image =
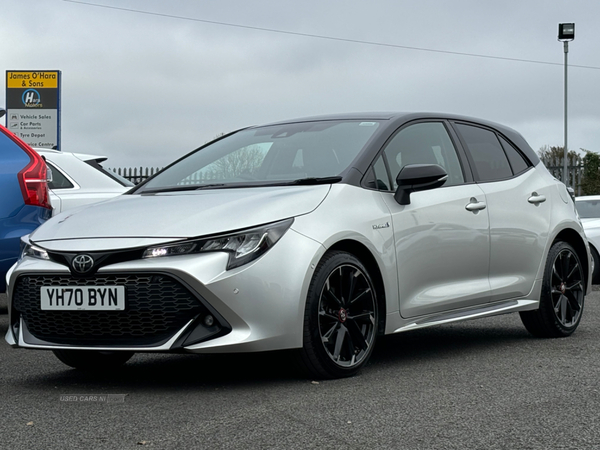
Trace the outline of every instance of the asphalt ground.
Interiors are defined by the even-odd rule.
[[[64,366],[50,352],[12,349],[2,340],[0,344],[0,448],[12,449],[134,449],[143,448],[172,449],[484,449],[600,449],[600,351],[600,291],[588,295],[580,328],[570,338],[545,340],[531,337],[522,326],[517,313],[420,330],[381,339],[368,366],[355,378],[318,382],[299,376],[284,353],[209,356],[137,354],[123,369],[105,373],[81,373]],[[6,300],[3,295],[0,299],[0,334],[7,330]]]

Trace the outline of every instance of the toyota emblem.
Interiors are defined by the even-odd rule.
[[[86,254],[80,254],[73,258],[72,263],[72,267],[75,272],[82,274],[89,272],[92,268],[94,264],[94,261],[92,257]]]

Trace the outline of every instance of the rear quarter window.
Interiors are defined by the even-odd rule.
[[[523,172],[529,168],[530,164],[517,149],[514,148],[507,140],[500,136],[499,138],[503,148],[509,160],[512,170],[515,175]]]
[[[493,181],[505,179],[512,177],[513,173],[507,157],[497,136],[494,132],[480,127],[463,124],[456,124],[470,154],[480,181]]]
[[[51,170],[52,176],[52,181],[48,183],[48,187],[53,190],[68,189],[74,188],[74,186],[58,168],[50,162],[46,160],[46,163]]]

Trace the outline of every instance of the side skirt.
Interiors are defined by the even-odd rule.
[[[450,311],[446,313],[438,314],[416,319],[394,330],[392,333],[398,333],[438,325],[461,321],[470,319],[486,317],[518,311],[522,311],[536,309],[539,303],[537,300],[511,300],[488,304],[474,308]]]

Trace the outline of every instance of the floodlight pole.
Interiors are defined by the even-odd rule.
[[[575,36],[575,23],[560,23],[558,30],[558,40],[563,42],[564,52],[564,150],[563,173],[563,183],[568,187],[570,183],[569,182],[567,173],[568,143],[567,131],[568,101],[567,69],[568,65],[568,41],[574,40]]]
[[[568,93],[567,95],[568,89],[567,77],[568,69],[567,71],[568,63],[568,41],[563,41],[564,47],[564,154],[563,177],[563,181],[567,187],[569,186],[568,171],[567,165],[568,151],[568,119],[567,121],[568,113]]]

